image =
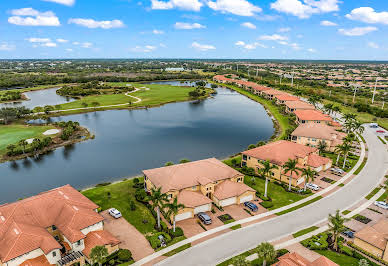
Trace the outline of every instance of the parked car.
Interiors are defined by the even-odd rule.
[[[249,202],[244,202],[244,205],[252,211],[254,212],[258,211],[258,209],[257,205],[253,203],[248,201]]]
[[[212,222],[211,217],[205,213],[203,212],[201,212],[197,214],[198,218],[206,225],[210,225]]]
[[[320,187],[318,185],[310,183],[307,183],[306,186],[308,188],[315,191],[318,191]]]
[[[112,209],[108,209],[110,210],[108,211],[111,216],[117,219],[121,217],[122,217],[122,216],[121,212],[114,208],[110,208]]]
[[[348,230],[341,233],[343,234],[343,235],[349,238],[354,238],[354,232],[350,230]]]
[[[372,124],[370,124],[370,128],[378,128],[378,125],[374,123]]]
[[[331,172],[336,175],[343,175],[345,173],[344,170],[343,170],[339,168],[331,168]]]
[[[386,210],[388,210],[388,203],[387,203],[383,201],[377,201],[373,204],[375,205]]]

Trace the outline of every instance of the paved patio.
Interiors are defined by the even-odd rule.
[[[136,261],[154,253],[154,251],[150,245],[148,241],[136,228],[129,223],[123,218],[116,219],[109,215],[107,211],[104,211],[100,213],[104,218],[104,228],[108,231],[114,236],[122,242],[118,245],[121,248],[130,250],[135,261]]]

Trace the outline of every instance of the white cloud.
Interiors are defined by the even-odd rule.
[[[5,43],[0,43],[0,51],[11,51],[15,49],[15,46],[4,42]]]
[[[49,38],[38,38],[32,37],[25,40],[31,43],[34,43],[33,48],[36,48],[40,46],[43,47],[56,47],[57,45],[58,44],[54,42]]]
[[[77,42],[72,42],[73,45],[79,45],[81,43]]]
[[[147,53],[151,52],[157,49],[157,47],[155,46],[150,45],[147,45],[143,46],[136,46],[133,48],[131,48],[131,50],[132,52]]]
[[[51,42],[51,39],[49,38],[38,38],[33,37],[26,39],[26,40],[32,43],[44,43]]]
[[[106,29],[117,28],[121,28],[125,26],[123,22],[121,20],[101,21],[97,21],[93,19],[72,18],[71,18],[68,22],[70,24],[76,24],[84,27],[91,28],[99,28]]]
[[[372,42],[368,42],[368,45],[370,48],[377,49],[379,48],[379,45],[371,41]]]
[[[58,42],[61,43],[67,43],[68,41],[69,40],[59,38],[55,40]]]
[[[197,50],[202,51],[215,50],[216,48],[216,47],[212,45],[202,44],[201,44],[197,42],[193,42],[191,46],[193,48]]]
[[[337,26],[339,25],[335,23],[327,20],[323,20],[325,21],[321,21],[320,24],[322,26]]]
[[[167,47],[164,43],[160,43],[159,46],[163,48],[167,48]]]
[[[346,18],[353,20],[361,21],[367,23],[371,23],[375,24],[377,23],[384,24],[388,24],[388,12],[376,12],[373,8],[369,7],[358,7],[360,8],[353,9],[350,14],[346,14]]]
[[[288,37],[277,34],[272,34],[274,35],[263,35],[259,37],[260,40],[273,41],[283,41],[288,40]]]
[[[184,10],[196,11],[200,11],[200,10],[203,5],[199,0],[171,0],[167,1],[151,0],[151,8],[153,9],[162,10],[166,10],[176,8]]]
[[[314,53],[318,52],[317,51],[317,50],[313,48],[310,48],[306,50],[309,52]]]
[[[206,28],[205,26],[198,23],[190,23],[176,22],[174,26],[177,29],[182,29],[186,30],[197,29]]]
[[[339,29],[338,32],[344,35],[349,36],[361,36],[366,34],[377,30],[377,28],[375,27],[354,27],[356,28],[348,29]]]
[[[84,48],[90,48],[94,45],[90,42],[83,42],[82,44],[81,42],[81,47]]]
[[[151,32],[153,32],[153,34],[160,35],[160,34],[164,34],[164,31],[155,29]]]
[[[324,13],[331,12],[339,10],[338,4],[340,0],[321,0],[317,1],[313,0],[275,0],[277,1],[270,4],[271,8],[283,13],[290,14],[298,17],[302,19],[309,18],[313,14],[320,13]]]
[[[250,44],[246,44],[246,43],[242,41],[239,41],[234,44],[237,46],[239,46],[245,49],[250,50],[256,49],[258,47],[266,48],[268,47],[262,44],[257,42]]]
[[[252,23],[248,22],[244,22],[246,23],[242,23],[241,26],[251,29],[256,29],[256,26]]]
[[[70,6],[74,5],[75,1],[76,0],[42,0],[48,2],[52,2],[65,5]]]
[[[214,1],[207,1],[207,3],[208,7],[216,11],[219,11],[223,13],[230,13],[235,15],[244,16],[254,16],[256,12],[257,13],[261,12],[262,10],[261,8],[252,4],[246,0],[218,0]]]
[[[55,47],[58,45],[56,43],[52,42],[45,42],[47,43],[42,43],[41,46],[46,47]]]
[[[11,10],[11,12],[12,16],[8,18],[8,23],[13,24],[21,26],[60,26],[60,22],[57,16],[52,11],[42,12],[39,11],[32,8],[20,8],[22,9],[17,9]]]
[[[291,28],[289,27],[283,27],[285,28],[280,28],[279,27],[278,32],[282,32],[282,33],[291,31]]]
[[[292,43],[288,45],[290,46],[290,47],[295,50],[300,50],[301,48],[298,43]]]
[[[69,48],[68,48],[64,50],[68,52],[73,52],[73,49]]]

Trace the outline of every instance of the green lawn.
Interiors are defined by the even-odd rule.
[[[36,138],[41,138],[45,136],[41,134],[46,131],[55,127],[51,126],[47,126],[25,125],[21,125],[14,124],[10,125],[0,125],[0,154],[4,154],[6,151],[6,147],[10,144],[17,144],[17,142],[23,139]]]
[[[155,220],[151,213],[147,207],[141,203],[137,202],[134,196],[135,192],[135,188],[133,188],[133,179],[101,187],[96,187],[82,192],[83,196],[84,195],[101,207],[103,211],[110,208],[115,208],[119,210],[122,214],[125,219],[135,227],[140,232],[144,234],[155,232],[157,231],[154,228]],[[136,210],[132,211],[130,208],[130,201],[134,202],[136,206]],[[110,192],[110,196],[109,198],[108,192]],[[148,223],[144,223],[145,219]]]
[[[296,210],[300,208],[302,208],[319,200],[323,198],[322,196],[317,196],[319,197],[316,197],[310,200],[296,206],[285,210],[280,212],[276,213],[276,215],[283,215]]]
[[[343,167],[344,156],[340,155],[338,163],[336,165],[340,168],[344,170],[345,172],[349,172],[355,165],[358,162],[359,156],[353,155],[354,154],[349,154],[347,158],[345,167],[343,169],[342,165]],[[330,152],[325,152],[324,151],[323,156],[327,157],[331,159],[333,163],[333,165],[335,165],[338,155],[334,153]]]
[[[379,187],[377,187],[373,189],[365,198],[368,200],[370,200],[373,196],[379,192],[381,188]]]
[[[308,196],[309,195],[304,195],[293,193],[288,192],[282,187],[272,182],[269,182],[268,187],[268,196],[272,199],[273,207],[269,208],[271,210],[275,209],[291,204],[300,200]],[[264,194],[264,192],[265,180],[264,180],[260,178],[255,178],[255,184],[252,183],[252,178],[247,176],[244,179],[244,183],[248,185],[257,191],[258,191],[262,194]]]
[[[306,228],[297,232],[293,234],[293,237],[296,238],[300,236],[304,235],[313,231],[314,231],[320,227],[314,226],[310,226],[312,227]]]
[[[378,201],[386,201],[388,197],[388,191],[386,190],[383,195],[378,198]]]
[[[187,243],[189,244],[182,245],[182,246],[175,249],[171,251],[164,254],[162,255],[164,256],[168,256],[166,257],[172,256],[182,251],[191,247],[191,243]]]
[[[339,265],[354,266],[358,266],[359,264],[359,260],[353,257],[347,256],[349,255],[342,254],[329,250],[313,250],[316,252],[326,257]],[[378,264],[374,264],[372,265],[376,265]]]

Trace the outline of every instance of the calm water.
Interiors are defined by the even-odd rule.
[[[88,128],[96,135],[96,139],[76,144],[70,147],[58,149],[35,160],[30,159],[0,164],[0,176],[1,180],[0,195],[0,202],[12,201],[22,197],[26,197],[65,184],[70,184],[77,188],[83,188],[98,183],[115,180],[141,174],[141,170],[162,166],[167,161],[177,162],[183,158],[194,160],[212,157],[223,158],[245,149],[249,144],[270,138],[274,131],[272,121],[262,106],[246,97],[227,89],[219,88],[217,96],[196,104],[187,102],[170,104],[146,110],[116,110],[60,117],[53,120],[73,120]]]
[[[32,109],[38,106],[53,105],[62,104],[73,101],[75,100],[69,97],[64,97],[57,94],[55,92],[59,89],[57,88],[52,88],[50,89],[41,90],[28,92],[23,93],[26,95],[29,100],[25,101],[18,102],[12,103],[4,103],[0,104],[0,108],[7,107],[13,107],[24,106],[28,108]]]

